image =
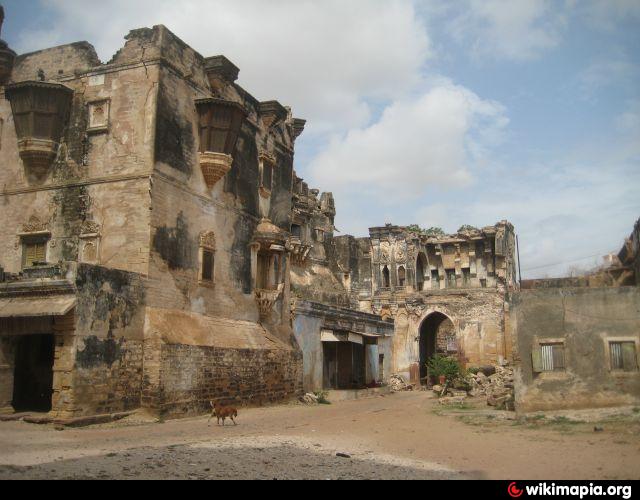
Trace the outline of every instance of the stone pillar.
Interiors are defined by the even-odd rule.
[[[71,418],[79,415],[80,409],[75,402],[73,383],[75,360],[75,343],[76,339],[75,332],[75,315],[72,311],[65,316],[54,318],[53,331],[55,339],[55,349],[54,354],[53,377],[52,412],[59,418]]]

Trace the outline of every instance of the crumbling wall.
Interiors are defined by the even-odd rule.
[[[43,71],[47,80],[68,77],[72,77],[77,73],[82,73],[101,64],[94,47],[87,42],[77,42],[20,55],[16,57],[11,80],[15,82],[30,80],[37,80],[39,71]]]
[[[210,316],[172,309],[150,307],[146,309],[145,347],[144,405],[157,411],[166,416],[174,416],[200,413],[210,409],[209,401],[220,399],[237,404],[258,405],[280,401],[300,395],[302,388],[302,355],[298,347],[282,341],[257,323]]]
[[[374,307],[374,312],[380,313],[384,317],[394,317],[396,326],[393,341],[393,372],[402,374],[408,379],[411,372],[411,366],[420,362],[419,335],[422,324],[432,313],[442,313],[451,320],[457,345],[457,356],[468,368],[502,363],[506,361],[506,353],[511,351],[506,344],[505,329],[505,303],[504,294],[495,290],[468,290],[456,292],[452,291],[427,294],[420,298],[412,297],[403,303],[377,303]]]
[[[625,372],[612,370],[607,343],[618,338],[636,343],[636,363],[640,345],[640,292],[634,287],[616,288],[565,288],[528,290],[513,294],[511,301],[511,310],[518,347],[519,359],[515,374],[516,382],[516,406],[518,411],[526,412],[540,410],[569,409],[639,404],[640,399],[640,372],[636,370]],[[532,352],[544,341],[564,344],[564,370],[533,374]]]
[[[76,404],[74,416],[100,414],[130,410],[140,406],[143,369],[143,329],[145,314],[145,295],[143,282],[138,274],[95,266],[80,265],[77,272],[76,285],[78,289],[78,299],[74,337],[74,369],[72,377],[73,400]]]

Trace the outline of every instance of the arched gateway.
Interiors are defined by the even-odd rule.
[[[454,324],[450,318],[444,314],[439,312],[433,312],[424,319],[419,328],[419,353],[420,379],[421,383],[426,384],[428,375],[427,363],[431,358],[437,354],[448,355],[457,354],[457,344]]]

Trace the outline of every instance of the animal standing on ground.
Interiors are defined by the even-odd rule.
[[[229,406],[225,406],[217,402],[209,401],[212,408],[212,412],[210,416],[208,422],[209,426],[211,419],[215,416],[217,420],[218,425],[220,425],[220,421],[222,418],[222,424],[224,427],[226,418],[229,418],[233,421],[234,425],[238,425],[233,417],[237,418],[238,414],[237,409],[233,407]]]

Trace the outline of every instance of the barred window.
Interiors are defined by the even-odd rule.
[[[635,342],[629,341],[624,342],[609,342],[610,352],[610,364],[612,370],[625,371],[627,372],[632,371],[637,371],[638,369],[636,350]]]
[[[547,344],[540,344],[539,348],[533,350],[532,354],[533,370],[534,373],[565,371],[565,349],[563,343],[549,343]]]

